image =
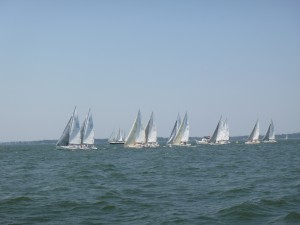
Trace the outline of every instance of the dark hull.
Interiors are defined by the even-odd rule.
[[[126,142],[111,142],[108,144],[124,144]]]

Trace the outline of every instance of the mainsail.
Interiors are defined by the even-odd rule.
[[[184,145],[188,143],[189,139],[189,125],[187,112],[186,111],[183,121],[181,123],[179,128],[176,134],[176,135],[173,140],[172,144],[175,145]]]
[[[181,119],[179,114],[178,113],[177,120],[175,122],[174,126],[172,130],[171,134],[167,143],[169,144],[173,144],[172,143],[176,135],[181,123]]]
[[[222,127],[221,129],[222,123],[222,117],[221,117],[213,134],[210,140],[209,139],[209,143],[215,143],[219,142],[222,138],[221,135],[222,137]]]
[[[56,146],[65,146],[69,145],[69,137],[71,124],[72,120],[72,115],[68,122],[60,138],[56,144]]]
[[[223,140],[225,141],[229,141],[229,128],[228,124],[227,119],[224,121],[223,128],[224,129],[223,132],[224,133]]]
[[[145,142],[149,144],[153,143],[157,143],[157,130],[156,125],[154,121],[154,116],[152,111],[151,116],[147,124],[145,131]]]
[[[145,143],[145,133],[141,119],[141,116],[140,109],[136,118],[130,132],[124,145],[126,147],[134,147],[138,145],[141,145]]]
[[[258,142],[259,140],[259,121],[257,120],[255,125],[250,135],[247,139],[247,142]]]
[[[265,136],[263,139],[264,142],[275,142],[275,133],[273,121],[271,119],[271,121]]]
[[[93,122],[92,115],[90,111],[90,109],[83,123],[81,130],[81,144],[88,145],[93,145],[94,143],[94,137]]]

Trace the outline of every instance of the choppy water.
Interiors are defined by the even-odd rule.
[[[289,140],[271,144],[250,145],[238,144],[233,144],[221,146],[201,146],[185,148],[176,148],[162,147],[155,149],[141,149],[137,150],[125,149],[121,146],[98,145],[99,150],[77,151],[57,150],[52,146],[42,145],[0,146],[0,224],[256,224],[300,224],[300,140]]]

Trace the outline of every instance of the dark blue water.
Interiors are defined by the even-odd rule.
[[[300,140],[288,140],[270,144],[251,145],[237,144],[232,144],[221,146],[202,146],[183,148],[176,148],[162,147],[155,149],[125,149],[121,146],[98,145],[98,150],[79,151],[57,150],[51,145],[20,145],[0,146],[0,224],[256,224],[300,224]]]

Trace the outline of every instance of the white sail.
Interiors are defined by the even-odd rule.
[[[143,128],[143,126],[141,120],[141,114],[139,110],[138,113],[138,114],[135,120],[131,129],[124,145],[126,147],[135,147],[136,145],[140,145],[145,143],[145,132]]]
[[[72,120],[72,116],[71,116],[61,136],[56,145],[57,146],[65,146],[69,145],[69,137],[71,124]]]
[[[144,144],[145,142],[145,131],[144,127],[142,123],[140,123],[138,127],[138,130],[135,142],[137,143],[135,144]]]
[[[214,144],[226,144],[230,143],[229,140],[229,128],[227,120],[223,121],[221,115],[221,117],[213,134],[210,140],[209,139],[209,143]]]
[[[253,129],[250,135],[247,139],[246,143],[258,143],[259,141],[259,121],[257,120]]]
[[[121,142],[125,141],[124,140],[124,138],[122,130],[119,128],[118,133],[116,137],[116,141]]]
[[[183,120],[184,121],[182,121],[177,133],[176,136],[175,136],[172,144],[175,145],[186,145],[189,140],[189,127],[188,116],[186,112]]]
[[[229,128],[227,120],[227,118],[224,123],[224,135],[223,140],[225,141],[229,141]]]
[[[265,136],[263,139],[264,142],[276,142],[275,139],[275,133],[273,121],[271,119],[271,121]]]
[[[209,139],[209,143],[216,143],[221,140],[222,130],[221,132],[222,127],[221,129],[222,123],[222,117],[221,117],[213,134],[210,140]]]
[[[152,112],[151,116],[147,124],[145,131],[145,140],[146,144],[150,145],[150,147],[156,147],[157,145],[157,131],[156,124],[155,124],[153,112]]]
[[[177,120],[175,122],[174,126],[172,130],[171,134],[167,143],[170,144],[172,144],[175,137],[179,128],[181,123],[181,119],[179,114],[178,113]]]
[[[71,125],[70,129],[69,144],[72,145],[77,145],[81,144],[80,130],[80,126],[79,119],[77,113],[76,106],[75,108],[72,117]]]
[[[92,115],[90,111],[90,109],[85,119],[81,129],[81,144],[89,145],[93,145],[94,143],[94,137],[93,122]]]

